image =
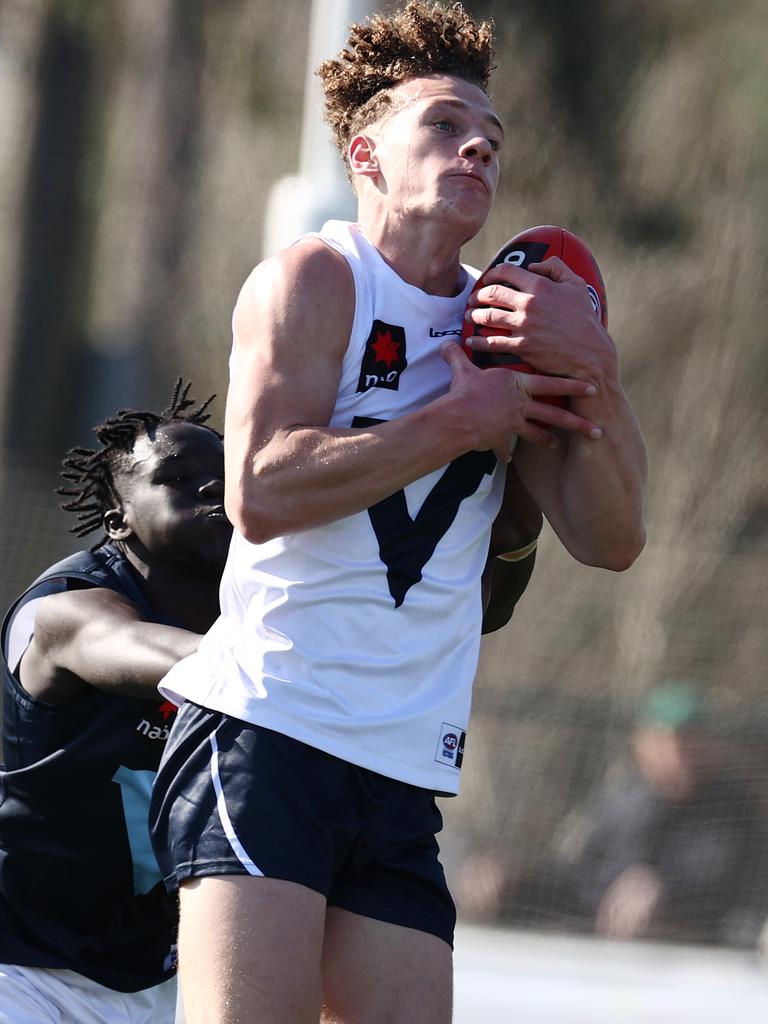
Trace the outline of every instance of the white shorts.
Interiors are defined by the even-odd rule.
[[[72,971],[0,964],[0,1024],[174,1024],[175,1017],[177,984],[175,977],[155,987],[134,993],[117,992]]]

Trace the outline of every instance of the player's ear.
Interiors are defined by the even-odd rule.
[[[368,135],[359,132],[351,140],[348,147],[348,156],[349,164],[352,174],[364,177],[375,177],[380,173],[375,141]]]
[[[119,508],[114,508],[106,511],[103,517],[103,524],[105,531],[111,540],[125,540],[131,535],[132,531],[127,522],[125,512]]]

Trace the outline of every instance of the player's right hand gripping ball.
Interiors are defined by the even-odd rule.
[[[471,293],[472,297],[482,286],[487,271],[500,264],[507,263],[527,269],[531,263],[537,263],[556,255],[573,271],[583,278],[596,315],[607,329],[607,303],[604,282],[598,265],[588,246],[568,229],[550,225],[530,228],[516,235],[499,250],[482,273]],[[480,368],[504,366],[519,372],[536,373],[535,369],[515,355],[485,352],[469,348],[465,339],[474,336],[498,335],[502,332],[464,320],[461,343],[466,354]],[[561,405],[567,404],[564,399],[543,399],[538,400]]]

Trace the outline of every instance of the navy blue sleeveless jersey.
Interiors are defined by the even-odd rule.
[[[66,705],[53,706],[31,698],[21,686],[9,662],[9,631],[14,618],[32,599],[65,589],[95,587],[114,589],[137,605],[148,620],[163,621],[146,602],[127,561],[115,546],[105,545],[95,551],[78,553],[52,566],[14,603],[2,626],[4,772],[0,772],[0,962],[26,966],[70,969],[117,991],[132,992],[158,984],[173,975],[176,922],[176,902],[166,894],[150,844],[147,819],[150,791],[175,709],[158,701],[112,695],[96,689]]]

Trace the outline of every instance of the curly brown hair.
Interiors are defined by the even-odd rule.
[[[365,24],[351,24],[347,45],[336,59],[325,60],[316,71],[323,83],[325,98],[325,119],[331,126],[336,144],[343,156],[352,137],[363,128],[379,119],[392,105],[391,88],[407,78],[440,73],[459,77],[487,90],[495,56],[492,21],[475,22],[460,3],[448,4],[423,0],[412,0],[404,8],[390,15],[377,14],[368,19]]]

